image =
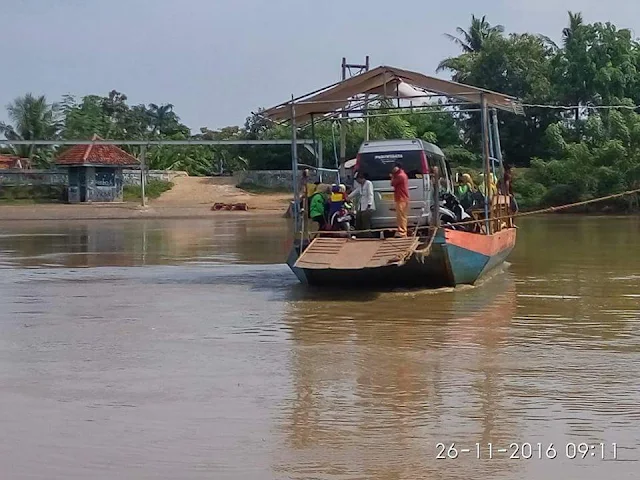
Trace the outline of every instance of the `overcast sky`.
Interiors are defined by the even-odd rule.
[[[44,94],[52,101],[58,101],[63,94],[105,94],[112,89],[124,92],[132,103],[172,103],[181,119],[194,130],[202,126],[213,128],[242,123],[252,110],[270,106],[339,80],[341,58],[345,55],[350,63],[361,63],[370,54],[372,67],[384,64],[433,74],[440,59],[459,53],[456,48],[443,34],[468,25],[472,14],[485,15],[491,24],[504,24],[508,32],[532,32],[546,34],[557,41],[567,21],[567,10],[581,11],[588,22],[611,21],[620,27],[640,30],[640,3],[629,0],[460,0],[453,2],[426,0],[382,1],[375,0],[0,0],[0,19],[3,34],[2,69],[0,76],[0,120],[7,120],[4,106],[14,98],[25,93]]]

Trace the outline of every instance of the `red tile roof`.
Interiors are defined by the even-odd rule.
[[[137,159],[128,153],[114,145],[75,145],[61,153],[56,160],[55,163],[59,165],[106,165],[121,166],[136,165],[139,163]],[[94,135],[93,140],[102,140],[99,136]]]
[[[17,156],[0,154],[0,169],[9,169],[20,168],[27,168],[30,164],[29,159],[23,158]]]

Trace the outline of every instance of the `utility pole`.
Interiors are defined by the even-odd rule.
[[[146,206],[145,189],[146,176],[145,173],[145,165],[146,145],[142,145],[140,153],[140,166],[141,174],[140,180],[141,186],[141,206],[144,207]]]
[[[344,165],[346,161],[346,120],[347,114],[344,108],[341,114],[340,129],[340,163],[339,168],[341,178],[346,176]],[[358,64],[348,64],[346,57],[342,57],[342,73],[341,80],[346,81],[348,72],[350,78],[365,72],[369,70],[369,56],[366,56],[366,61],[364,65]],[[366,117],[366,138],[368,141],[369,135],[369,128],[368,117]]]

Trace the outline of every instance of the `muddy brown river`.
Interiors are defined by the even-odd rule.
[[[478,286],[454,289],[376,293],[324,292],[305,289],[283,263],[289,246],[287,223],[277,218],[195,221],[3,222],[0,231],[0,479],[469,479],[573,479],[588,480],[640,478],[640,218],[555,216],[521,220],[518,243],[505,268]]]

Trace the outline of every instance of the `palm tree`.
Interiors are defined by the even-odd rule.
[[[493,26],[486,21],[486,17],[479,18],[472,15],[471,24],[467,31],[460,27],[455,28],[459,36],[455,36],[450,34],[445,34],[446,37],[461,47],[464,53],[471,53],[480,51],[487,40],[492,37],[502,35],[505,30],[504,25],[497,25]]]
[[[567,47],[575,38],[579,30],[584,26],[582,14],[579,12],[575,14],[569,11],[568,13],[569,17],[569,25],[563,29],[562,33],[563,41],[564,46]]]
[[[485,16],[479,18],[472,15],[471,24],[467,31],[458,26],[456,30],[459,36],[448,34],[444,35],[462,48],[463,54],[457,57],[450,57],[441,61],[435,71],[449,70],[454,71],[453,80],[459,82],[465,82],[465,67],[468,63],[472,55],[480,51],[489,39],[494,38],[503,34],[505,29],[503,25],[497,25],[493,26],[487,22]]]
[[[585,25],[581,13],[573,13],[569,10],[569,25],[562,30],[562,40],[565,52],[564,56],[567,60],[563,74],[563,85],[568,102],[578,105],[585,103],[590,99],[588,80],[590,76],[586,69],[589,64],[588,41],[588,26]],[[580,118],[580,109],[575,109],[575,121],[578,122]]]
[[[149,136],[153,137],[156,133],[165,131],[166,127],[176,119],[176,115],[173,112],[173,105],[169,103],[159,106],[154,103],[150,103],[148,112],[152,130]]]
[[[447,58],[440,62],[436,70],[438,72],[445,70],[449,70],[453,72],[452,81],[464,83],[467,79],[471,64],[472,59],[470,54],[463,54],[459,56]]]
[[[60,129],[59,112],[57,104],[49,104],[44,96],[35,97],[32,93],[28,93],[22,97],[17,98],[7,106],[7,110],[11,125],[0,122],[0,130],[8,140],[48,140],[56,138]],[[35,159],[44,162],[49,161],[51,150],[30,146],[13,147],[13,153],[24,158]]]

